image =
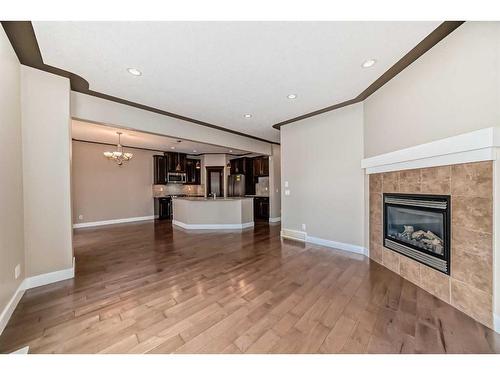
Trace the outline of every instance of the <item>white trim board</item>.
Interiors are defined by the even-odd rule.
[[[3,310],[0,314],[0,334],[3,332],[14,311],[26,290],[37,287],[72,278],[74,278],[75,268],[75,258],[73,258],[73,264],[71,268],[66,269],[29,277],[26,278],[21,282],[16,291]]]
[[[239,224],[189,224],[181,222],[176,220],[172,220],[172,224],[188,230],[210,230],[239,229],[243,229],[250,228],[254,226],[254,222],[251,222]]]
[[[3,310],[0,315],[0,335],[7,325],[14,311],[22,297],[26,289],[24,285],[24,281],[22,281],[18,287],[14,294],[7,304]]]
[[[307,236],[306,232],[294,230],[283,228],[280,233],[280,236],[287,239],[295,240],[303,242],[305,242],[306,236]]]
[[[318,237],[308,236],[306,232],[288,229],[283,229],[280,234],[282,238],[284,238],[319,245],[349,252],[363,255],[368,256],[368,250],[362,246],[345,243],[329,240],[323,239]]]
[[[270,217],[269,220],[270,223],[280,222],[281,221],[281,217]]]
[[[140,221],[154,220],[156,216],[152,215],[150,216],[136,217],[117,219],[107,220],[101,221],[91,222],[77,223],[72,225],[74,229],[78,228],[82,228],[100,226],[116,224],[133,222]]]
[[[361,246],[345,243],[334,241],[324,239],[316,237],[306,236],[306,242],[314,244],[332,248],[349,252],[363,255],[368,256],[368,250]]]
[[[29,346],[24,346],[26,347],[23,347],[15,351],[10,353],[11,354],[28,354],[29,352]]]
[[[500,145],[500,128],[491,127],[411,147],[400,150],[363,159],[360,166],[365,169],[367,174],[386,172],[392,171],[449,165],[490,160],[496,160],[496,150]]]
[[[75,258],[73,258],[73,264],[71,268],[61,270],[29,277],[24,280],[25,289],[29,289],[49,284],[69,279],[74,278],[75,270]]]
[[[493,314],[493,328],[495,332],[500,333],[500,315]]]

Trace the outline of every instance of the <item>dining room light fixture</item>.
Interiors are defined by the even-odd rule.
[[[126,162],[132,159],[133,155],[132,153],[124,152],[124,148],[121,144],[121,132],[115,132],[118,136],[118,142],[117,146],[116,151],[107,151],[103,153],[105,157],[109,159],[110,160],[114,161],[120,166],[122,166],[124,162]]]

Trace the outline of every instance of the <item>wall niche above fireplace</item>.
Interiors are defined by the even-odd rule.
[[[450,219],[451,215],[450,196],[444,195],[400,194],[391,194],[385,193],[383,197],[383,246],[446,274],[450,275],[450,242],[451,238],[450,231]]]

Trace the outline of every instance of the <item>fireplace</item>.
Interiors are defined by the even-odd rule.
[[[450,243],[451,239],[450,232],[450,196],[434,195],[402,194],[383,194],[384,207],[383,217],[384,237],[384,246],[401,254],[435,269],[449,275],[450,271]]]

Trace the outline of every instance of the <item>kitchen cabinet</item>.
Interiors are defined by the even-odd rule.
[[[269,218],[269,197],[254,197],[254,220],[268,220]]]
[[[255,181],[253,171],[253,159],[249,158],[245,158],[245,171],[246,169],[245,178],[245,194],[248,195],[255,195]]]
[[[167,183],[167,161],[165,156],[163,155],[154,155],[153,157],[154,173],[154,184],[162,184],[162,185]]]
[[[200,168],[196,168],[196,164],[201,162],[197,159],[191,159],[187,158],[186,161],[186,185],[200,185],[201,183],[201,166]]]
[[[246,174],[246,159],[248,158],[236,158],[238,159],[234,159],[230,160],[230,174]]]
[[[165,154],[168,160],[167,161],[167,171],[170,172],[186,172],[186,165],[187,159],[186,154],[180,153],[169,152]],[[180,168],[180,170],[177,169],[178,165]]]
[[[169,197],[160,197],[154,199],[154,213],[155,217],[159,220],[170,219],[172,215],[172,199]]]
[[[253,159],[253,171],[254,177],[260,177],[269,176],[269,158],[267,157],[259,157]]]

